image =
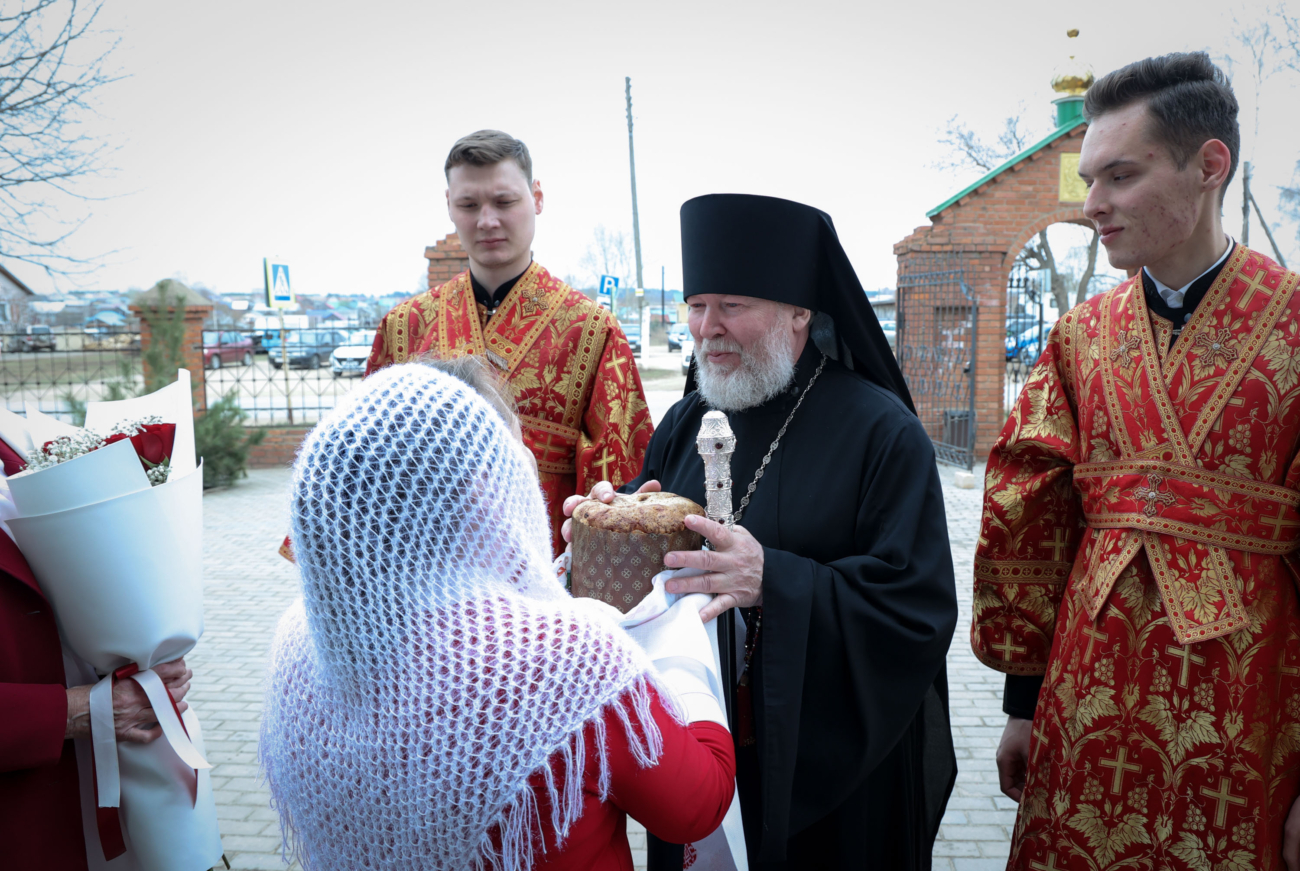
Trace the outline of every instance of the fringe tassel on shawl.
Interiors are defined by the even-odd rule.
[[[676,722],[685,721],[672,695],[651,675],[643,675],[569,735],[562,745],[541,766],[551,810],[551,825],[557,845],[562,845],[583,811],[583,785],[586,763],[585,728],[594,724],[597,753],[599,796],[602,801],[608,799],[611,776],[607,747],[606,713],[614,711],[622,724],[630,751],[640,768],[657,765],[663,752],[663,736],[653,717],[651,687],[656,690],[664,706]],[[534,845],[539,843],[545,852],[536,797],[528,781],[530,773],[511,801],[497,816],[481,837],[475,871],[528,871],[534,864]],[[560,761],[564,769],[563,783],[557,784],[552,765],[553,761]],[[499,848],[489,835],[494,829],[500,834]],[[640,727],[631,722],[633,713]]]

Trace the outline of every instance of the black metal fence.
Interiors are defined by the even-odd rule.
[[[1051,307],[1045,312],[1044,294],[1047,284],[1039,270],[1031,269],[1018,261],[1013,268],[1007,285],[1004,397],[1004,413],[1008,414],[1022,390],[1030,372],[1040,356],[1054,320]]]
[[[86,401],[121,398],[136,394],[142,382],[140,333],[132,330],[61,331],[43,328],[0,331],[0,393],[8,410],[22,413],[29,407],[70,422],[76,418],[79,409]]]
[[[204,331],[201,348],[188,349],[203,360],[205,382],[204,401],[208,407],[226,397],[235,396],[250,425],[313,424],[353,387],[364,368],[374,331],[321,327],[286,331],[287,342],[281,343],[279,331],[231,330]],[[49,332],[0,331],[0,391],[7,409],[21,413],[30,407],[68,422],[77,422],[86,401],[118,399],[138,394],[143,388],[141,335],[136,330],[118,330]]]
[[[974,370],[976,355],[976,308],[972,292],[964,277],[964,265],[960,256],[934,255],[909,259],[899,279],[897,301],[897,356],[918,414],[931,437],[939,462],[973,469],[975,438]]]
[[[235,395],[249,425],[312,424],[336,405],[338,398],[349,391],[363,371],[374,331],[319,327],[286,331],[287,341],[281,344],[279,331],[222,330],[205,334],[204,349],[207,404]]]

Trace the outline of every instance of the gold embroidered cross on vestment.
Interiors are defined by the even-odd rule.
[[[1148,517],[1154,517],[1159,511],[1156,505],[1162,505],[1168,507],[1176,504],[1177,500],[1172,493],[1161,489],[1165,481],[1164,476],[1157,474],[1149,474],[1146,480],[1146,485],[1135,488],[1133,494],[1136,500],[1147,503],[1143,509],[1143,514]]]
[[[525,315],[532,315],[546,310],[547,306],[547,302],[542,294],[539,292],[531,296],[524,297],[522,306],[522,310]]]
[[[1140,349],[1139,337],[1127,330],[1119,330],[1116,334],[1118,343],[1110,353],[1111,363],[1117,363],[1123,360],[1123,365],[1127,368],[1133,364],[1132,352]]]
[[[1212,333],[1208,330],[1197,334],[1195,340],[1196,346],[1200,349],[1202,359],[1207,359],[1217,366],[1226,366],[1237,358],[1236,342],[1232,337],[1232,331],[1227,328],[1220,328]]]

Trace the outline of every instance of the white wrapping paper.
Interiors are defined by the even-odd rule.
[[[669,578],[704,574],[695,568],[661,572],[652,581],[653,589],[620,623],[647,653],[686,709],[691,721],[709,720],[727,726],[715,621],[703,624],[698,613],[713,598],[705,594],[667,594],[663,585]],[[696,852],[691,871],[749,871],[738,791],[720,827],[706,838],[688,846]]]
[[[177,382],[147,397],[88,405],[87,427],[103,434],[116,423],[155,414],[177,427],[167,483],[150,487],[130,441],[121,441],[49,469],[14,476],[9,482],[14,508],[6,523],[53,607],[64,645],[70,686],[88,683],[130,662],[143,672],[135,679],[147,690],[165,736],[146,745],[116,742],[112,730],[111,680],[98,689],[98,718],[92,692],[92,725],[96,759],[119,776],[101,780],[98,795],[90,795],[91,741],[77,741],[90,868],[119,871],[206,871],[221,861],[221,841],[199,723],[192,708],[177,719],[158,677],[147,669],[188,654],[202,634],[202,470],[195,461],[189,373],[181,369]],[[26,420],[0,414],[0,437],[17,449],[24,441],[34,447],[74,429],[28,407]],[[127,854],[105,862],[94,828],[94,806],[118,807]]]
[[[198,468],[179,479],[114,499],[59,512],[12,518],[7,524],[53,607],[62,634],[71,649],[103,675],[133,661],[143,669],[179,658],[192,649],[203,631],[202,574],[202,471]]]
[[[8,481],[11,497],[19,516],[44,515],[102,502],[149,489],[150,484],[135,449],[128,440],[123,440],[39,472],[26,471],[10,476]]]

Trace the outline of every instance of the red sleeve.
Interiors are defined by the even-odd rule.
[[[67,725],[67,689],[61,685],[0,683],[0,752],[0,772],[12,771],[56,764],[62,753]]]
[[[663,737],[663,752],[657,765],[642,769],[629,750],[625,731],[616,713],[607,714],[607,739],[611,779],[611,802],[644,825],[652,833],[668,843],[687,843],[705,838],[720,825],[731,803],[735,786],[735,763],[732,737],[724,727],[707,721],[681,726],[666,711],[657,695],[653,695],[652,716]],[[633,716],[633,727],[640,730],[640,722]]]

